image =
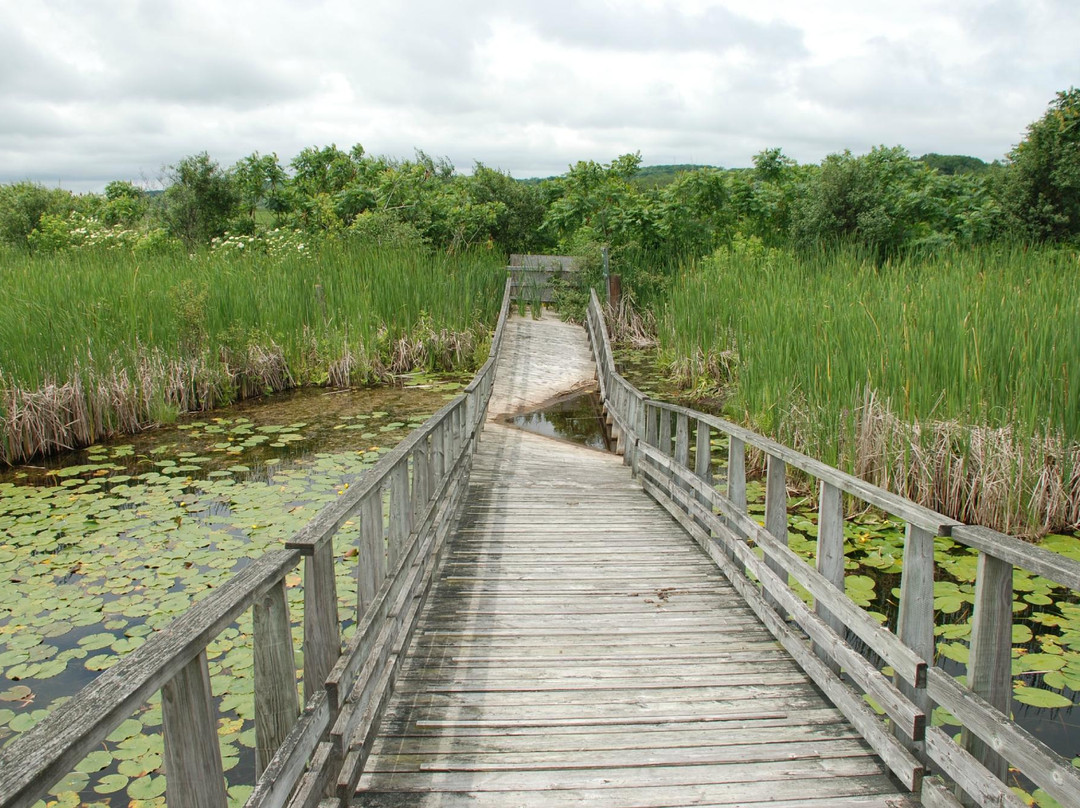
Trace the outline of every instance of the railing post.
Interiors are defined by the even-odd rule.
[[[256,777],[261,774],[295,723],[299,712],[296,678],[296,669],[285,583],[282,579],[262,599],[253,605],[254,686],[256,745]]]
[[[788,540],[787,534],[788,528],[786,479],[786,466],[785,462],[770,454],[767,461],[765,515],[765,529],[780,542],[786,545]],[[766,554],[766,564],[783,582],[788,583],[788,575],[781,565]],[[779,603],[766,593],[766,601],[780,612]]]
[[[712,484],[711,465],[711,455],[710,426],[701,420],[697,420],[695,427],[695,456],[694,471],[696,476],[703,482],[708,485]],[[704,509],[711,512],[713,508],[708,497],[703,494],[699,493],[697,499]],[[699,525],[707,534],[711,534],[711,529],[699,520]]]
[[[645,407],[645,428],[644,437],[647,444],[655,448],[659,448],[658,430],[659,422],[659,410],[656,406],[646,402]]]
[[[444,445],[443,435],[444,431],[443,424],[441,423],[432,430],[431,439],[432,467],[434,478],[434,486],[437,487],[441,483],[445,476]]]
[[[169,808],[223,808],[228,804],[206,653],[204,648],[161,689],[164,744],[164,758],[167,788],[166,801]]]
[[[403,546],[411,531],[411,504],[410,500],[408,456],[402,458],[390,473],[390,520],[388,542],[388,568],[393,569],[398,559]]]
[[[745,514],[747,509],[745,459],[745,445],[743,440],[729,435],[729,441],[727,467],[727,497],[738,511]]]
[[[357,624],[362,619],[368,607],[372,603],[385,575],[385,547],[382,510],[382,492],[380,486],[369,494],[361,505],[360,512],[361,526],[357,568]]]
[[[1010,714],[1011,688],[1012,583],[1014,566],[985,552],[980,552],[978,559],[975,600],[967,677],[969,688],[1007,716]],[[1008,772],[1008,762],[972,733],[965,729],[962,733],[962,745],[966,748],[1003,782]]]
[[[844,577],[844,550],[842,493],[840,489],[822,480],[820,490],[816,567],[818,571],[844,595],[845,590]],[[820,603],[815,603],[815,613],[843,638],[845,634],[844,624]],[[836,672],[839,673],[839,666],[832,662],[826,650],[816,647],[814,652]]]
[[[429,443],[426,437],[421,439],[412,454],[412,474],[413,478],[412,491],[412,514],[413,524],[417,522],[426,508],[431,497],[432,489],[430,475]]]
[[[903,553],[897,634],[901,641],[929,664],[933,665],[935,648],[933,595],[934,573],[934,537],[931,532],[908,523],[906,527]],[[917,688],[894,674],[894,684],[928,717],[932,714],[932,704],[925,688]],[[913,741],[897,731],[901,741],[920,759],[925,758],[923,741]]]
[[[328,538],[315,544],[312,555],[305,556],[304,589],[304,698],[305,704],[323,688],[326,679],[341,653],[340,623],[337,610],[336,582],[332,540]]]
[[[688,419],[686,413],[676,413],[675,447],[674,452],[674,459],[677,465],[685,469],[689,469],[689,432]]]
[[[727,497],[738,512],[746,515],[747,509],[745,459],[745,445],[743,440],[729,435],[727,466]],[[727,554],[734,562],[737,557],[734,548],[727,548]],[[741,536],[741,531],[732,523],[728,523],[732,530],[737,536]]]
[[[658,408],[659,420],[658,430],[659,430],[657,447],[664,456],[671,457],[672,453],[672,436],[671,413],[668,409]]]

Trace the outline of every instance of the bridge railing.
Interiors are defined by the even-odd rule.
[[[931,806],[1023,806],[1008,785],[1010,766],[1065,806],[1080,806],[1080,771],[1011,718],[1012,584],[1014,566],[1041,576],[1058,586],[1080,591],[1080,563],[988,529],[964,525],[723,419],[647,398],[616,371],[600,302],[592,293],[586,324],[595,355],[602,399],[617,436],[618,448],[645,488],[701,544],[774,635],[863,736],[901,782]],[[883,627],[844,593],[844,497],[896,516],[906,524],[896,633]],[[934,664],[934,537],[945,536],[978,552],[973,621],[966,685]],[[788,548],[787,469],[799,469],[818,485],[817,543],[813,567]],[[761,525],[747,510],[746,453],[750,447],[766,456],[764,520]],[[944,708],[963,725],[960,742],[929,721],[935,704]],[[728,470],[722,491],[712,478],[714,438],[726,438],[726,455],[715,459]],[[812,596],[811,607],[792,589],[791,580]],[[888,716],[888,726],[866,703],[868,697]]]
[[[350,796],[370,749],[371,740],[426,594],[455,508],[467,484],[471,460],[485,417],[510,299],[508,281],[488,359],[465,390],[414,431],[280,549],[266,553],[176,619],[0,751],[0,804],[5,808],[31,806],[157,692],[161,692],[167,805],[208,807],[228,805],[209,670],[206,649],[216,636],[249,610],[253,614],[254,691],[257,782],[247,806],[312,806]],[[335,535],[346,522],[359,523],[355,631],[343,649],[335,579]],[[303,709],[299,705],[293,640],[285,580],[303,558]]]

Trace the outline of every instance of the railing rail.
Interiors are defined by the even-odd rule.
[[[488,359],[465,390],[377,462],[348,492],[323,510],[280,549],[265,554],[161,630],[0,752],[0,804],[5,808],[31,806],[156,692],[161,692],[168,806],[226,806],[227,800],[206,649],[215,637],[248,610],[252,609],[257,782],[247,806],[314,806],[332,793],[346,801],[361,771],[372,736],[424,599],[455,507],[467,483],[470,462],[485,418],[510,300],[510,281],[506,283]],[[334,569],[334,535],[348,521],[360,521],[357,573],[356,630],[343,651]],[[303,558],[304,708],[298,704],[295,659],[285,580]]]
[[[618,449],[646,489],[703,547],[772,632],[862,734],[898,778],[928,805],[1022,806],[1006,782],[1010,765],[1064,806],[1080,807],[1080,771],[1011,719],[1012,580],[1014,566],[1039,575],[1059,586],[1080,591],[1080,563],[983,527],[967,526],[723,419],[646,397],[616,371],[600,301],[592,292],[586,324],[596,360],[601,397],[618,440]],[[845,595],[843,516],[845,495],[906,522],[897,631],[894,635]],[[973,625],[966,686],[934,664],[934,537],[945,536],[978,552]],[[820,485],[816,566],[810,566],[787,547],[787,467],[801,470]],[[746,447],[760,450],[766,459],[764,524],[759,524],[746,510]],[[726,485],[718,491],[711,474],[714,436],[727,439]],[[947,709],[963,726],[960,743],[928,721],[935,704]],[[789,577],[812,595],[812,608],[790,587]],[[889,727],[865,704],[870,697],[888,715]]]

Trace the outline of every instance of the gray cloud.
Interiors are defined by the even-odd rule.
[[[899,143],[913,151],[965,152],[989,159],[1002,156],[1053,98],[1080,75],[1080,7],[1072,0],[959,0],[949,5],[920,0],[904,15],[849,0],[824,0],[813,7],[787,0],[770,0],[740,13],[731,3],[630,0],[579,2],[384,0],[356,4],[350,0],[234,0],[226,4],[200,0],[39,0],[33,4],[0,0],[0,182],[29,178],[76,187],[101,187],[112,178],[157,177],[161,167],[203,149],[227,166],[250,151],[276,152],[285,163],[305,146],[362,143],[369,151],[407,158],[416,146],[467,169],[476,159],[522,176],[556,174],[578,159],[610,160],[621,152],[641,150],[646,161],[748,165],[753,154],[772,145],[803,161],[817,161],[830,152]]]

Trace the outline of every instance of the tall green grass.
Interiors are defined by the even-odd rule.
[[[10,252],[0,256],[0,441],[8,437],[0,458],[11,460],[47,448],[32,434],[34,423],[58,441],[83,442],[114,430],[141,424],[163,412],[209,406],[254,392],[304,384],[364,384],[419,366],[467,365],[478,362],[498,309],[503,278],[501,257],[482,252],[453,257],[423,252],[379,250],[332,242],[313,251],[278,256],[229,254],[138,256],[119,251],[82,250],[38,258]],[[62,422],[66,417],[75,425],[63,435]]]
[[[882,480],[905,493],[926,489],[921,498],[963,517],[981,516],[1013,530],[1041,519],[1042,527],[1074,524],[1080,517],[1080,482],[1073,478],[1080,430],[1080,264],[1075,254],[1050,250],[1002,248],[951,253],[879,267],[855,252],[777,253],[755,258],[720,254],[684,271],[674,282],[661,321],[661,342],[674,363],[700,382],[704,373],[729,386],[728,413],[829,462]],[[1044,500],[1054,484],[1066,499],[1050,517]],[[958,492],[944,497],[945,482],[918,478],[943,473],[942,466],[952,468],[949,484]],[[977,502],[992,486],[998,504],[988,511]],[[999,458],[985,455],[990,442],[1000,447]]]

